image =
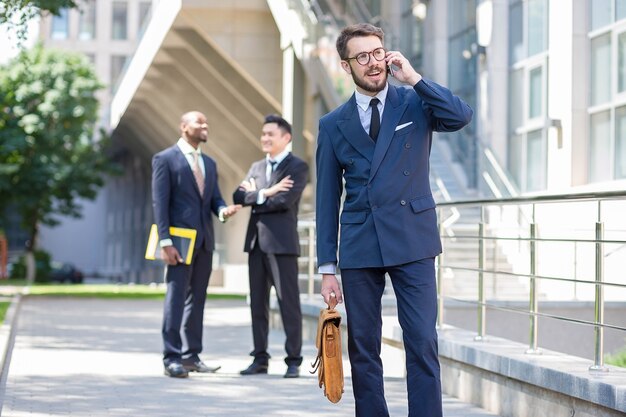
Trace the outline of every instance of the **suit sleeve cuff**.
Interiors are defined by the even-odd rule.
[[[319,274],[330,274],[335,275],[336,273],[336,264],[334,263],[326,263],[319,266],[318,269]]]

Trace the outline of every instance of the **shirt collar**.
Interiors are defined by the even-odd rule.
[[[357,105],[364,111],[367,111],[370,105],[370,101],[374,98],[378,98],[384,108],[386,98],[388,90],[388,84],[386,84],[383,90],[379,91],[374,97],[363,94],[358,91],[355,91],[355,96]]]
[[[182,137],[178,139],[177,145],[183,153],[185,155],[196,153],[200,154],[201,156],[201,150],[199,146],[196,150],[185,140]]]
[[[276,157],[272,159],[279,164],[287,157],[290,152],[288,151],[290,150],[285,149],[285,150],[277,155],[276,156]],[[266,161],[270,161],[270,158],[268,153],[266,156]]]

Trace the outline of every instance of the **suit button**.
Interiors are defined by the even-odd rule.
[[[407,149],[411,148],[411,144],[409,143],[405,143],[404,147]]]
[[[403,207],[404,206],[406,205],[406,201],[405,200],[401,200],[400,203]]]
[[[410,171],[407,170],[403,171],[403,174],[406,176],[410,175],[409,174],[409,172]]]
[[[372,205],[372,211],[374,211],[378,209],[378,206],[374,205],[373,207]]]
[[[353,159],[349,159],[348,163],[351,165],[355,162],[354,161]]]

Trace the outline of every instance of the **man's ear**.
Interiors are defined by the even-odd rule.
[[[347,74],[351,74],[351,68],[348,62],[342,60],[341,63],[341,65],[344,70]]]

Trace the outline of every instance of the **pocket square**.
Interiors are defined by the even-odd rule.
[[[410,121],[412,122],[409,122],[399,125],[395,128],[395,131],[397,131],[404,128],[405,127],[410,125],[414,122]]]

